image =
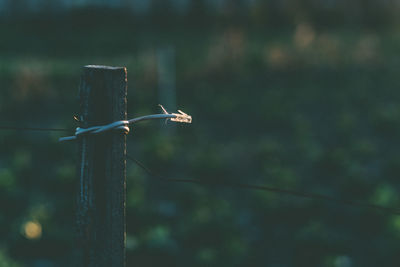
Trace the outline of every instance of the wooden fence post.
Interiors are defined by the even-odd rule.
[[[77,201],[78,261],[79,266],[101,267],[106,266],[120,267],[126,264],[125,248],[126,228],[125,210],[126,194],[126,135],[119,131],[110,131],[102,134],[93,134],[79,137],[79,167],[78,171],[79,185]],[[126,68],[121,67],[94,66],[90,65],[84,67],[79,90],[80,104],[80,127],[86,128],[97,125],[103,125],[120,120],[126,120],[127,92],[127,75]]]

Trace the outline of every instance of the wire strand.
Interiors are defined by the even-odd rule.
[[[117,121],[106,125],[100,126],[94,126],[87,128],[79,128],[75,129],[75,136],[60,138],[60,140],[69,140],[76,139],[76,135],[87,133],[98,133],[113,129],[117,129],[122,130],[129,132],[129,128],[126,126],[140,121],[156,119],[170,119],[174,121],[180,122],[191,123],[191,116],[179,110],[179,114],[177,113],[168,113],[162,105],[159,105],[163,111],[163,114],[156,114],[143,116],[135,118],[125,121]],[[69,129],[55,128],[29,127],[0,126],[0,130],[28,131],[42,131],[53,132],[57,131],[60,132],[74,132],[74,130]]]
[[[128,120],[121,120],[117,121],[104,125],[93,126],[88,128],[79,128],[81,127],[76,128],[75,135],[60,138],[59,141],[63,142],[64,141],[69,141],[76,140],[79,135],[92,134],[97,134],[102,133],[107,131],[116,130],[122,131],[124,134],[128,134],[130,130],[129,125],[136,123],[140,121],[158,119],[168,119],[175,122],[186,123],[192,123],[192,117],[185,113],[180,110],[177,111],[180,113],[168,113],[162,105],[159,105],[163,111],[163,114],[157,114],[147,115],[135,118]]]
[[[263,185],[255,185],[221,181],[215,182],[196,179],[188,179],[166,178],[154,173],[143,164],[134,158],[127,155],[127,158],[134,162],[152,177],[162,181],[171,182],[191,183],[205,186],[208,185],[219,186],[232,187],[255,190],[261,190],[281,194],[285,194],[303,198],[314,199],[337,202],[341,204],[359,207],[371,208],[388,212],[396,215],[400,215],[400,209],[382,206],[380,205],[366,203],[345,199],[341,199],[325,195],[318,194],[298,191],[290,189],[285,189]],[[0,126],[0,130],[30,131],[55,132],[74,132],[70,129],[54,128],[26,127],[22,127]],[[149,116],[144,116],[131,120],[131,123],[148,119]]]
[[[74,130],[69,129],[53,128],[49,128],[31,127],[20,127],[4,126],[0,126],[0,130],[6,130],[23,131],[39,131],[56,132],[73,132]]]
[[[400,209],[396,208],[387,207],[379,205],[359,202],[354,200],[342,199],[320,194],[304,192],[290,189],[283,189],[281,188],[263,185],[255,185],[240,183],[221,181],[218,182],[206,181],[198,179],[186,179],[166,178],[162,176],[158,175],[154,173],[138,160],[128,155],[127,154],[127,158],[135,163],[146,172],[150,176],[159,180],[167,182],[174,182],[189,183],[206,186],[208,185],[217,186],[221,186],[239,188],[245,189],[266,191],[281,194],[291,195],[292,196],[317,200],[331,201],[340,204],[350,206],[374,209],[384,211],[393,215],[400,216]]]

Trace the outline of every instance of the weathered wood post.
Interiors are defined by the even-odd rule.
[[[125,246],[126,225],[125,212],[126,190],[126,136],[122,131],[114,130],[103,133],[84,135],[78,138],[79,146],[79,166],[78,170],[79,184],[77,203],[78,259],[80,266],[94,266],[98,267],[107,266],[119,267],[126,265]],[[86,128],[91,126],[102,125],[121,120],[126,120],[127,100],[127,75],[126,68],[122,67],[93,66],[89,65],[84,67],[79,90],[80,104],[80,127]]]

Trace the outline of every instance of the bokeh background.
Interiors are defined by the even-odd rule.
[[[400,0],[269,0],[133,0],[106,1],[94,0],[0,0],[0,126],[54,127],[73,129],[77,126],[72,115],[79,113],[77,95],[82,66],[89,64],[126,66],[128,70],[128,112],[130,117],[161,112],[156,104],[162,103],[170,111],[181,109],[194,117],[192,125],[178,125],[150,122],[139,124],[128,137],[128,154],[140,161],[155,173],[170,178],[201,179],[207,181],[230,181],[279,187],[391,207],[399,207],[400,172],[400,56]],[[287,195],[242,189],[160,182],[131,162],[127,164],[127,266],[269,266],[278,267],[305,266],[340,267],[363,266],[400,266],[400,217],[374,209],[346,206],[327,201],[303,199]],[[70,266],[73,258],[74,238],[74,195],[76,183],[76,144],[57,142],[62,133],[44,133],[1,130],[0,135],[0,267],[38,267]]]

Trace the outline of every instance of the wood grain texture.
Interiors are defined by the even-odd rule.
[[[94,266],[98,267],[105,266],[125,266],[125,238],[126,233],[125,216],[126,186],[126,135],[116,130],[101,134],[79,137],[79,167],[78,171],[79,183],[77,202],[78,262],[82,266]],[[79,89],[81,127],[87,127],[106,124],[119,120],[126,120],[127,92],[127,76],[126,69],[122,67],[92,66],[84,66],[84,69]]]

